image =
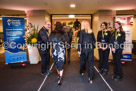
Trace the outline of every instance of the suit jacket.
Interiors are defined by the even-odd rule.
[[[71,27],[70,26],[66,26],[64,29],[67,34],[68,38],[67,42],[70,43],[72,42],[72,38],[73,32]]]
[[[116,32],[115,30],[112,34],[110,41],[110,44],[114,45],[113,46],[114,49],[116,44],[115,43],[116,41],[119,46],[122,45],[123,45],[124,48],[125,36],[125,32],[121,31],[118,33],[117,41],[115,37],[116,37]],[[121,49],[121,47],[117,48],[120,49]]]
[[[100,43],[102,48],[103,47],[105,47],[109,44],[111,36],[111,32],[109,31],[105,31],[103,32],[104,31],[100,30],[97,35],[97,41],[99,45]],[[102,36],[102,31],[103,33],[103,34]],[[101,43],[105,43],[103,44],[101,44]]]
[[[92,44],[92,45],[95,49],[95,41],[96,43],[95,37],[93,32],[91,33],[86,33],[85,30],[81,30],[80,35],[80,39],[79,43],[80,43],[82,48],[84,48],[86,44]]]
[[[110,31],[106,31],[105,33],[104,31],[104,38],[106,44],[107,42],[107,45],[110,41],[111,33]],[[103,40],[102,34],[102,30],[100,30],[97,35],[97,42],[100,42],[101,43],[102,38]]]
[[[47,29],[43,26],[40,30],[38,34],[38,39],[37,39],[39,44],[43,44],[46,45],[46,49],[49,49],[49,45],[47,48],[47,44],[49,44],[50,43],[49,38],[49,33]],[[39,48],[39,47],[38,46],[38,48]],[[41,48],[41,47],[40,46],[40,48]]]

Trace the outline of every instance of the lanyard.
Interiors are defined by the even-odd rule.
[[[115,41],[117,41],[118,35],[117,30],[115,36]]]
[[[104,40],[104,31],[102,31],[102,37]]]

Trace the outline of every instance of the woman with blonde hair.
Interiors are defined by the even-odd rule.
[[[86,61],[88,61],[88,71],[89,81],[91,85],[92,83],[92,81],[94,77],[94,53],[95,43],[95,39],[92,29],[91,30],[90,25],[88,21],[82,21],[81,24],[81,28],[80,39],[79,43],[81,44],[81,48],[80,63],[80,73],[83,77],[85,71],[86,65]]]

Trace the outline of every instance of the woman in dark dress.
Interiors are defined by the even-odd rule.
[[[64,68],[65,54],[65,50],[64,45],[66,41],[67,43],[67,35],[63,29],[63,27],[61,23],[59,21],[58,23],[57,21],[55,30],[51,32],[50,39],[50,40],[52,44],[52,57],[54,62],[54,66],[57,71],[58,75],[59,75],[58,78],[58,85],[61,85],[62,81],[62,79]]]
[[[90,28],[90,25],[88,21],[82,21],[81,26],[80,39],[79,43],[81,44],[81,48],[80,63],[80,73],[83,77],[85,71],[86,65],[86,61],[88,61],[88,71],[89,81],[91,85],[92,83],[92,81],[94,77],[94,53],[95,43],[95,39],[94,34]]]
[[[109,68],[108,60],[109,56],[110,48],[108,46],[110,39],[111,35],[110,31],[107,30],[107,23],[106,22],[102,22],[101,25],[101,30],[98,32],[97,37],[97,41],[99,49],[98,48],[99,54],[99,66],[100,72],[102,75],[106,75]]]
[[[111,48],[113,56],[114,69],[114,73],[112,77],[115,81],[121,80],[123,78],[123,74],[121,64],[121,59],[124,46],[125,38],[125,32],[124,32],[121,24],[118,20],[116,23],[115,21],[115,30],[112,35],[110,41],[111,45],[112,43]]]

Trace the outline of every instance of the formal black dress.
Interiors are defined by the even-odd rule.
[[[50,40],[52,43],[52,56],[54,63],[55,70],[56,69],[60,71],[64,69],[65,54],[65,45],[64,47],[66,40],[67,42],[67,34],[62,30],[59,31],[55,30],[53,31],[52,31],[50,36]]]

